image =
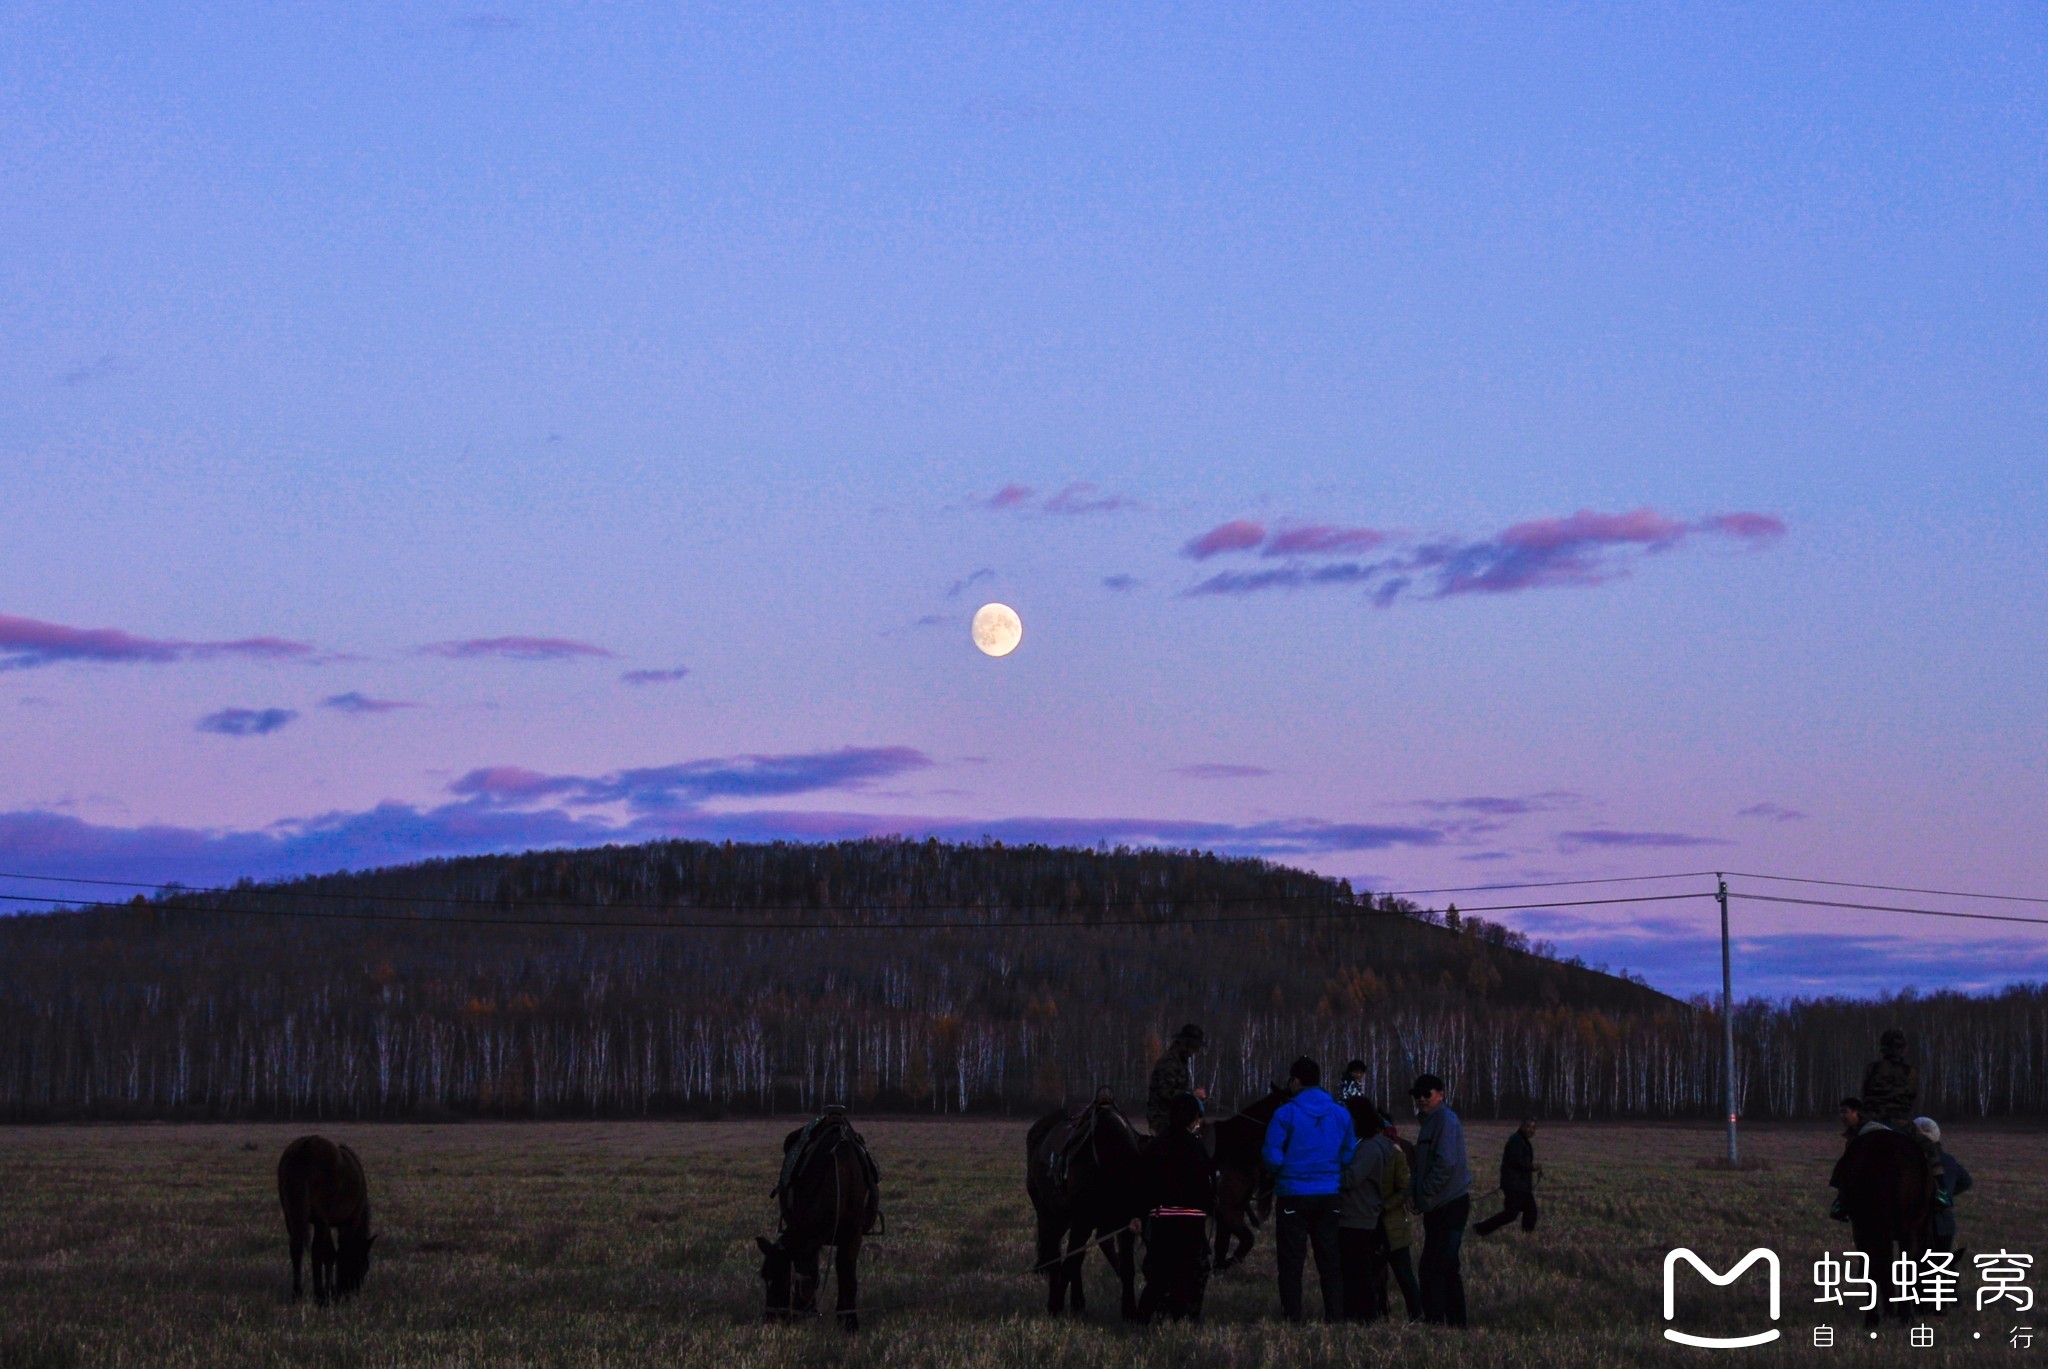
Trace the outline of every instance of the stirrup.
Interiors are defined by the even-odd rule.
[[[1936,1205],[1942,1208],[1951,1208],[1953,1204],[1953,1196],[1945,1185],[1936,1187],[1935,1200]]]

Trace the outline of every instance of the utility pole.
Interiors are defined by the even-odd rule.
[[[1724,1065],[1726,1081],[1727,1121],[1727,1160],[1732,1169],[1738,1161],[1737,1116],[1738,1112],[1734,1044],[1731,959],[1728,908],[1728,890],[1724,875],[1717,872],[1717,899],[1720,911],[1723,991],[1722,1002],[1724,1025]]]

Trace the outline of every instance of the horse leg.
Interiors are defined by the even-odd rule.
[[[311,1246],[313,1283],[316,1303],[325,1304],[333,1294],[335,1266],[337,1255],[330,1230],[325,1223],[315,1219]]]
[[[1064,1260],[1061,1247],[1061,1233],[1063,1228],[1041,1212],[1038,1217],[1037,1257],[1036,1266],[1048,1280],[1048,1313],[1057,1317],[1063,1309],[1064,1295]]]
[[[308,1235],[306,1222],[301,1219],[296,1221],[288,1220],[289,1251],[292,1273],[291,1294],[295,1300],[303,1297],[302,1274],[302,1263],[307,1244]]]
[[[838,1242],[835,1253],[835,1270],[838,1290],[836,1308],[840,1325],[846,1332],[858,1331],[858,1285],[857,1266],[861,1245],[861,1237],[857,1231]],[[859,1224],[861,1218],[855,1218],[855,1225]]]
[[[1068,1232],[1067,1243],[1068,1254],[1063,1264],[1071,1310],[1078,1314],[1086,1311],[1085,1283],[1083,1267],[1089,1245],[1087,1230],[1077,1225]]]
[[[1136,1268],[1135,1250],[1136,1236],[1126,1227],[1118,1229],[1115,1240],[1115,1260],[1121,1284],[1121,1316],[1125,1321],[1138,1320],[1138,1307],[1134,1284]]]

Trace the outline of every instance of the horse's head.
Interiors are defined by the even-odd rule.
[[[363,1226],[341,1230],[338,1244],[335,1286],[338,1294],[350,1294],[360,1290],[369,1268],[371,1250],[379,1235],[369,1234]]]
[[[757,1237],[757,1244],[763,1255],[760,1275],[764,1282],[764,1321],[770,1322],[815,1314],[819,1277],[816,1251],[812,1251],[807,1259],[798,1258],[781,1239],[771,1243],[766,1237]]]

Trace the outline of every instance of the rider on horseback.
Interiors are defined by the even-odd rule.
[[[1940,1159],[1940,1147],[1928,1141],[1912,1123],[1918,1109],[1919,1081],[1916,1067],[1905,1059],[1906,1034],[1896,1027],[1885,1030],[1880,1039],[1880,1058],[1867,1068],[1861,1094],[1862,1116],[1912,1139],[1925,1155],[1936,1186],[1936,1203],[1946,1208],[1953,1202]]]
[[[1165,1136],[1172,1131],[1171,1109],[1176,1098],[1190,1095],[1198,1105],[1206,1101],[1206,1091],[1194,1088],[1191,1067],[1192,1057],[1203,1049],[1206,1043],[1205,1034],[1198,1024],[1186,1024],[1177,1032],[1165,1055],[1156,1063],[1149,1081],[1147,1104],[1147,1120],[1153,1136]]]

